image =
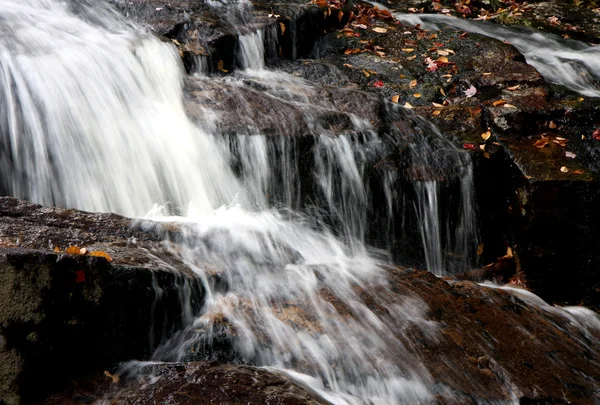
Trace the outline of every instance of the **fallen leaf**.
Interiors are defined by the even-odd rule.
[[[516,85],[514,86],[508,87],[507,90],[512,91],[514,91],[518,89],[519,87],[520,89],[520,85]]]
[[[565,154],[566,157],[569,158],[574,159],[576,156],[576,154],[572,152],[568,151],[566,151]]]
[[[447,63],[449,62],[448,58],[444,56],[440,56],[437,60],[438,62],[443,63]]]
[[[477,150],[477,146],[475,144],[471,143],[464,143],[463,145],[463,149],[472,150]]]
[[[542,138],[535,142],[533,146],[534,146],[541,149],[548,145],[549,143],[550,142],[546,139]]]
[[[413,107],[410,103],[406,102],[403,106],[403,107],[408,109],[412,109]]]
[[[437,116],[440,115],[441,111],[442,110],[434,110],[432,113],[433,116]]]
[[[65,251],[65,253],[74,255],[79,254],[80,254],[80,248],[76,246],[69,246]]]
[[[412,60],[416,59],[416,55],[412,55],[414,56],[407,57],[406,60],[412,61]]]
[[[355,68],[353,65],[345,63],[346,64],[343,64],[344,67],[352,69]]]
[[[450,53],[445,50],[439,50],[439,49],[436,51],[438,55],[443,56],[448,56],[449,54]]]
[[[105,252],[100,250],[98,250],[90,253],[90,256],[97,257],[101,257],[105,258],[109,262],[113,260],[111,256]]]
[[[477,250],[477,255],[480,256],[483,254],[484,248],[484,244],[482,243],[483,244],[479,244]]]
[[[548,127],[552,129],[556,129],[557,127],[556,123],[554,121],[550,121],[548,124]]]
[[[486,145],[484,144],[480,144],[479,146],[480,150],[485,151],[485,149]]]
[[[402,48],[401,50],[406,53],[410,53],[414,51],[414,48]]]
[[[61,250],[60,249],[58,246],[55,246],[53,250],[55,253],[60,253]]]
[[[399,99],[399,95],[394,95],[393,97],[392,95],[391,101],[395,103],[398,103]]]
[[[371,75],[368,71],[364,70],[362,70],[362,72],[367,78],[371,76]]]
[[[491,133],[489,130],[486,132],[481,134],[481,137],[485,140],[483,141],[487,141],[491,136]]]
[[[443,88],[440,88],[440,93],[444,96],[446,96],[446,94]]]
[[[379,88],[384,87],[384,82],[382,81],[377,81],[372,85],[375,87]]]
[[[432,102],[432,104],[434,107],[443,108],[444,106],[443,104],[439,104],[439,103]]]
[[[497,106],[501,105],[506,104],[506,100],[500,99],[501,100],[497,100],[492,103],[493,106]]]
[[[412,88],[416,86],[417,86],[417,81],[418,80],[415,79],[411,80],[409,85],[410,87],[411,88]]]
[[[477,90],[472,84],[468,89],[464,91],[465,96],[468,98],[473,97],[477,92]]]
[[[106,371],[104,371],[104,375],[112,380],[112,383],[118,383],[119,381],[119,376],[111,374],[110,372]]]
[[[507,251],[505,255],[504,254],[503,258],[512,258],[513,256],[513,251],[511,247],[507,247]]]
[[[338,20],[340,23],[342,19],[344,14],[343,11],[340,10],[338,13]]]
[[[574,174],[578,174],[576,175],[584,174],[584,171],[580,170],[575,170],[571,173]]]
[[[503,105],[503,107],[508,108],[514,108],[516,109],[517,107],[511,104],[506,103],[506,104]]]
[[[285,34],[286,28],[285,24],[282,22],[279,23],[279,24],[281,31],[281,35],[283,36]]]
[[[383,34],[383,33],[387,33],[389,29],[380,27],[374,27],[376,28],[371,29],[375,32]]]
[[[415,93],[412,95],[416,98],[420,98],[422,95],[419,93]]]
[[[600,128],[598,129],[596,129],[592,134],[592,138],[596,140],[600,140]]]
[[[570,170],[565,166],[562,166],[560,169],[561,172],[566,173]]]

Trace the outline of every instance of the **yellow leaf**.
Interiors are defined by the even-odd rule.
[[[97,257],[101,257],[105,258],[109,262],[113,260],[110,255],[109,256],[106,252],[98,250],[99,251],[94,251],[90,253],[90,256]]]
[[[566,173],[570,170],[565,166],[562,166],[560,169],[561,172]]]
[[[281,35],[283,36],[285,34],[286,28],[285,24],[283,22],[279,22],[279,24],[281,31]]]
[[[421,96],[421,94],[419,93],[415,93],[412,95],[416,98],[420,98]]]
[[[375,32],[383,34],[383,33],[387,33],[388,29],[386,28],[378,27],[374,27],[376,28],[371,29]]]
[[[413,107],[410,103],[406,102],[403,106],[403,107],[408,109],[412,109]]]
[[[441,56],[436,60],[439,62],[444,63],[448,63],[449,61],[447,57],[445,56]]]
[[[433,116],[437,116],[440,115],[441,111],[442,110],[434,110],[432,113]]]
[[[362,72],[367,78],[371,76],[371,75],[368,71],[364,70]]]
[[[394,95],[393,97],[392,95],[391,101],[395,103],[398,103],[399,99],[399,95]]]
[[[443,88],[440,88],[440,93],[444,96],[446,96],[446,94]]]
[[[418,80],[414,79],[410,81],[410,87],[412,88],[416,86],[417,86],[417,81]]]
[[[477,250],[477,255],[479,256],[483,254],[484,248],[484,244],[482,243],[483,244],[479,244]]]
[[[480,144],[479,146],[482,151],[485,151],[485,147],[486,145],[484,144]]]
[[[416,59],[416,55],[412,55],[414,56],[407,57],[406,60],[412,61],[412,60]]]
[[[487,133],[482,133],[481,136],[484,140],[485,141],[487,141],[491,136],[491,132],[489,131],[485,132]]]
[[[414,51],[414,48],[402,48],[402,51],[406,53],[410,53]]]

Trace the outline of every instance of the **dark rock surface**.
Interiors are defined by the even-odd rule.
[[[159,236],[130,226],[132,220],[111,214],[92,214],[74,210],[47,208],[3,196],[0,200],[0,357],[0,400],[7,404],[29,403],[76,376],[114,366],[120,362],[134,358],[146,359],[163,339],[182,326],[184,313],[180,296],[182,290],[188,289],[192,295],[193,310],[198,311],[203,302],[203,288],[198,281],[181,271],[177,272],[168,264],[169,254],[158,243]],[[67,247],[76,245],[94,251],[101,249],[114,260],[110,262],[104,257],[63,253]],[[63,252],[54,252],[58,246]]]
[[[128,404],[126,405],[157,403],[168,405],[194,405],[198,404],[241,405],[315,405],[328,403],[306,389],[298,385],[283,375],[254,367],[242,365],[222,364],[214,362],[193,362],[189,363],[167,363],[143,366],[139,366],[137,378],[124,378],[113,384],[105,375],[74,382],[70,390],[62,394],[53,395],[38,405],[73,405],[102,400],[112,404]]]

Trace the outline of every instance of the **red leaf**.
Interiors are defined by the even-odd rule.
[[[472,150],[478,150],[478,148],[475,144],[471,143],[467,143],[463,144],[463,149]]]
[[[380,88],[384,86],[384,82],[382,81],[377,81],[372,85],[375,87],[376,87]]]
[[[592,135],[593,139],[598,140],[600,140],[600,128],[594,131]]]
[[[75,270],[76,279],[75,283],[82,283],[86,281],[85,274],[83,270],[77,270],[76,272]]]

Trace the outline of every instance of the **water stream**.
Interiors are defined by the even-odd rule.
[[[310,385],[335,404],[429,403],[435,395],[448,395],[401,338],[409,325],[434,340],[440,326],[426,319],[426,305],[413,298],[373,294],[387,286],[387,253],[368,247],[367,232],[372,193],[365,179],[370,154],[386,141],[362,118],[345,112],[351,129],[338,135],[316,118],[325,113],[340,112],[329,100],[319,100],[317,86],[286,74],[265,70],[262,32],[245,34],[240,38],[239,59],[244,70],[226,78],[196,77],[186,79],[176,49],[129,23],[103,3],[48,0],[5,0],[0,9],[0,165],[2,176],[0,187],[11,195],[44,204],[111,212],[178,224],[182,237],[164,243],[201,279],[207,294],[201,313],[186,312],[189,325],[155,351],[155,361],[175,361],[212,357],[211,346],[226,341],[235,360],[283,370]],[[410,207],[419,219],[428,269],[441,275],[447,267],[443,250],[448,249],[468,257],[476,244],[474,234],[472,175],[468,158],[435,130],[404,111],[404,119],[414,119],[417,129],[400,135],[411,138],[408,170],[415,180],[416,205]],[[232,135],[223,130],[224,112],[205,106],[191,114],[184,93],[184,85],[197,85],[197,105],[206,105],[222,89],[248,95],[248,85],[268,98],[299,110],[310,133],[306,138],[270,138],[249,118],[252,104],[240,104],[235,112],[237,123],[244,126]],[[447,180],[426,175],[447,166],[457,171],[449,175],[458,186],[458,212],[450,230],[441,219],[439,190]],[[396,190],[398,171],[379,173],[386,201],[383,205],[390,224],[401,198]],[[308,158],[314,199],[308,205],[299,165]],[[213,2],[215,7],[235,7],[235,20],[246,22],[247,2]],[[273,127],[292,132],[294,124],[273,110]],[[370,293],[374,303],[366,306],[363,295]],[[308,152],[301,147],[302,139],[310,139]],[[372,310],[378,307],[387,308],[385,315]]]

